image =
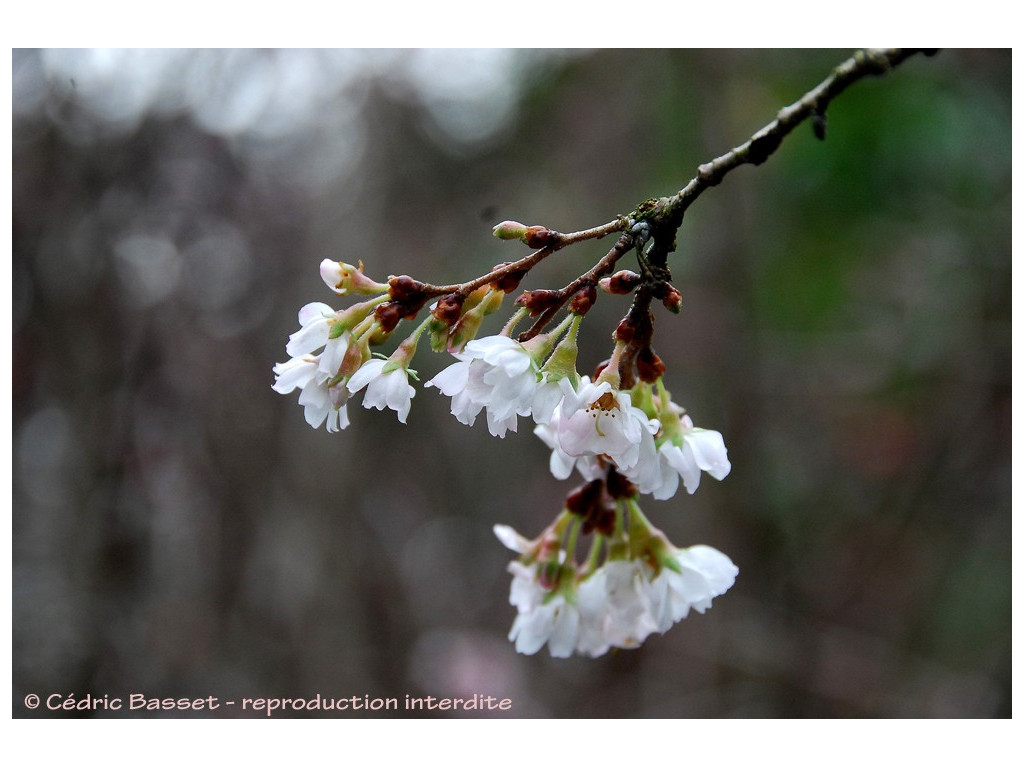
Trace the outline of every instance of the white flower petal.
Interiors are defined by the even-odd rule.
[[[355,393],[362,389],[373,379],[378,376],[386,361],[379,359],[372,359],[365,362],[350,378],[346,386],[350,392]]]

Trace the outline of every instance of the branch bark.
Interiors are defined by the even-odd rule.
[[[723,155],[699,166],[695,177],[676,194],[658,201],[653,219],[678,227],[686,210],[708,188],[719,184],[727,173],[744,164],[760,165],[779,148],[784,138],[809,117],[816,118],[815,131],[819,138],[824,138],[824,119],[827,108],[831,101],[853,83],[867,76],[886,74],[908,58],[919,53],[934,55],[935,49],[863,49],[837,66],[827,78],[796,102],[781,109],[775,120],[758,131],[746,142]]]

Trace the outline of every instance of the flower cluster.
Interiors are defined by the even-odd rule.
[[[642,493],[663,501],[675,495],[681,483],[691,495],[697,490],[703,472],[721,481],[732,469],[721,433],[697,427],[666,390],[662,377],[665,367],[650,348],[648,320],[625,319],[616,331],[613,355],[592,377],[577,373],[577,337],[583,317],[595,298],[593,285],[579,290],[564,320],[548,333],[527,333],[521,343],[511,333],[525,316],[548,312],[558,291],[529,291],[516,302],[522,305],[499,335],[477,337],[484,316],[498,309],[506,292],[516,288],[516,272],[470,291],[446,293],[403,275],[381,284],[365,276],[360,266],[325,260],[320,269],[325,284],[339,296],[372,296],[341,311],[316,301],[299,310],[299,327],[285,346],[290,359],[275,366],[274,390],[286,395],[298,388],[308,424],[335,432],[348,426],[347,400],[360,391],[364,408],[392,409],[405,424],[411,409],[416,372],[409,367],[424,332],[433,351],[450,351],[456,361],[425,383],[451,398],[451,414],[469,427],[484,412],[489,433],[500,438],[518,430],[520,417],[532,419],[534,432],[550,448],[550,472],[560,480],[578,472],[586,482],[567,497],[562,513],[538,539],[529,542],[506,526],[495,526],[500,540],[521,556],[508,567],[513,576],[510,601],[517,611],[510,636],[519,652],[533,654],[546,644],[552,656],[602,655],[612,648],[635,648],[654,632],[663,633],[693,610],[702,612],[732,585],[738,571],[728,557],[708,546],[676,548],[646,520],[637,502]],[[401,322],[414,318],[431,298],[439,296],[428,315],[389,357],[371,354],[370,347],[386,342]],[[642,284],[639,274],[621,272],[600,282],[607,293],[625,293]],[[546,228],[507,228],[511,236],[547,240],[559,236]],[[580,533],[594,536],[589,555],[577,563],[576,549]],[[679,292],[666,283],[664,302],[676,307]]]
[[[304,407],[306,420],[315,429],[326,422],[327,431],[336,432],[347,427],[349,422],[346,406],[350,395],[366,389],[363,401],[364,407],[382,410],[386,407],[396,411],[401,422],[405,423],[415,391],[408,381],[408,376],[416,374],[407,367],[415,350],[415,342],[401,346],[389,359],[373,359],[368,347],[382,332],[374,310],[387,300],[383,295],[369,301],[358,303],[343,311],[337,311],[325,304],[317,302],[305,305],[297,314],[301,328],[290,336],[286,351],[292,358],[274,367],[275,381],[273,389],[282,394],[289,394],[297,388],[301,390],[298,402]],[[385,292],[389,287],[365,278],[361,270],[346,264],[325,260],[321,266],[321,277],[338,294]]]
[[[614,648],[637,648],[651,633],[664,633],[692,610],[702,613],[732,586],[739,571],[727,556],[705,544],[678,549],[647,521],[636,502],[627,501],[616,510],[617,523],[607,537],[599,534],[585,563],[575,561],[576,534],[584,522],[567,510],[536,540],[530,542],[506,526],[495,526],[495,535],[521,557],[508,565],[513,577],[509,601],[519,611],[509,635],[519,653],[534,654],[546,644],[551,656],[561,658],[576,654],[597,657]],[[607,558],[598,565],[602,546],[607,549]]]

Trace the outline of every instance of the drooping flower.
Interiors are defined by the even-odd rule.
[[[702,614],[712,605],[712,599],[725,593],[734,583],[739,570],[727,555],[707,545],[696,545],[683,549],[673,548],[671,558],[663,561],[664,566],[651,583],[649,593],[658,632],[665,632],[675,623],[685,618],[691,608]]]
[[[307,423],[315,429],[325,423],[328,432],[337,432],[347,427],[349,423],[345,398],[339,399],[338,390],[343,389],[339,386],[329,387],[327,377],[318,375],[303,388],[298,401],[304,408],[304,413]]]
[[[602,655],[612,648],[638,648],[652,633],[663,633],[687,616],[691,608],[703,614],[717,596],[724,594],[734,583],[739,570],[726,555],[704,544],[680,549],[649,523],[633,497],[625,501],[628,516],[620,509],[615,532],[607,534],[607,559],[598,566],[601,541],[596,539],[584,566],[578,566],[573,555],[580,521],[570,506],[536,539],[528,540],[506,525],[493,527],[500,541],[521,556],[508,567],[513,576],[509,600],[518,611],[510,635],[520,653],[533,654],[546,644],[552,656],[563,657],[574,653],[593,657]]]
[[[517,652],[531,656],[547,644],[550,655],[556,658],[566,658],[572,655],[576,647],[580,629],[580,613],[575,601],[575,591],[571,574],[567,575],[554,590],[545,589],[538,577],[538,563],[528,566],[518,561],[509,563],[509,570],[513,575],[513,581],[510,591],[510,602],[518,611],[509,634],[509,640],[514,642]]]
[[[320,302],[314,302],[306,305],[299,311],[298,317],[301,328],[290,336],[286,349],[287,353],[293,358],[314,352],[322,347],[328,342],[330,334],[330,321],[337,318],[337,312],[327,305]]]
[[[333,374],[323,370],[323,357],[306,354],[292,359],[284,363],[279,363],[274,367],[275,381],[271,388],[282,394],[289,394],[297,388],[301,390],[298,402],[303,406],[306,420],[314,429],[326,422],[327,431],[336,432],[348,426],[349,422],[345,402],[347,395],[340,385],[329,386]]]
[[[649,493],[659,500],[671,498],[676,492],[681,477],[688,493],[693,494],[699,486],[701,471],[705,471],[717,480],[721,480],[730,473],[731,467],[721,432],[694,427],[689,415],[679,417],[675,430],[663,437],[652,460],[639,462],[635,471],[627,474],[638,486],[642,493]]]
[[[563,397],[556,426],[556,437],[559,449],[569,456],[576,457],[587,455],[606,456],[621,470],[629,470],[639,462],[645,433],[649,436],[658,431],[658,420],[649,419],[642,410],[633,406],[628,392],[614,389],[608,381],[591,382],[590,377],[583,377],[576,388],[566,378],[560,381]]]
[[[567,377],[557,381],[562,397],[547,423],[540,423],[533,432],[551,449],[550,470],[557,479],[567,479],[575,467],[587,481],[603,477],[609,465],[614,465],[624,474],[632,476],[639,472],[648,472],[650,463],[658,464],[653,436],[659,428],[659,421],[648,418],[644,412],[631,404],[629,393],[614,390],[609,382],[592,383],[588,377],[583,377],[575,388]]]
[[[303,389],[313,378],[317,373],[320,357],[306,354],[298,357],[294,357],[283,363],[279,363],[274,366],[275,382],[271,387],[280,394],[288,394],[297,388]]]
[[[440,372],[424,385],[436,387],[452,399],[451,411],[461,423],[472,426],[480,412],[486,408],[489,432],[494,436],[504,437],[507,431],[517,432],[517,416],[529,416],[533,411],[538,388],[542,378],[539,368],[526,347],[511,338],[498,335],[471,340],[462,352],[454,354],[458,361]],[[544,408],[548,408],[549,392],[545,389]]]
[[[411,400],[415,395],[415,390],[408,382],[408,369],[390,360],[374,359],[366,362],[351,376],[347,384],[347,389],[353,394],[366,387],[366,392],[363,398],[363,407],[382,410],[386,407],[395,411],[400,422],[404,424],[411,408]]]
[[[592,481],[602,478],[606,475],[607,469],[600,457],[589,454],[578,456],[571,456],[562,449],[558,440],[558,431],[557,427],[560,416],[560,409],[556,407],[550,423],[536,425],[534,432],[552,451],[549,462],[549,468],[555,478],[562,480],[567,479],[575,468],[585,480]]]
[[[606,608],[604,631],[606,640],[610,645],[620,648],[638,648],[650,634],[657,629],[648,592],[650,567],[640,560],[610,560],[603,565]]]

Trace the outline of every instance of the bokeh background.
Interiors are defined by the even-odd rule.
[[[697,494],[643,505],[676,544],[708,543],[729,554],[741,570],[733,590],[641,649],[592,660],[518,656],[505,638],[515,612],[507,603],[509,555],[490,533],[498,521],[533,536],[553,518],[570,486],[549,476],[546,449],[526,428],[502,441],[456,422],[436,390],[418,390],[408,424],[351,403],[352,427],[336,436],[308,428],[294,399],[271,391],[272,372],[303,303],[335,300],[317,276],[320,259],[363,260],[371,277],[405,273],[434,282],[462,281],[527,251],[489,236],[491,225],[507,217],[569,231],[603,223],[647,198],[677,191],[702,163],[740,143],[825,76],[849,51],[265,51],[13,51],[13,714],[27,692],[170,696],[462,696],[478,693],[513,699],[512,717],[991,717],[1011,714],[1011,151],[1010,52],[948,50],[855,85],[832,104],[824,144],[803,125],[764,166],[739,168],[689,210],[672,267],[685,304],[680,317],[660,313],[656,347],[668,366],[668,387],[699,423],[724,433],[734,470],[721,484],[706,477]],[[603,241],[563,251],[529,276],[523,288],[559,287],[591,265],[608,247]],[[582,327],[581,371],[604,358],[624,300],[604,296]],[[449,362],[422,350],[416,363],[425,381]]]

